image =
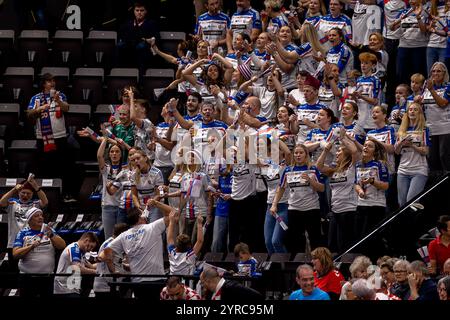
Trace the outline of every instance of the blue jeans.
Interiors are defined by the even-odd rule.
[[[228,217],[216,216],[215,217],[214,222],[213,233],[213,237],[211,249],[212,252],[223,252],[227,251],[228,243]]]
[[[118,206],[105,205],[107,206],[102,206],[102,222],[104,231],[105,239],[107,239],[113,235],[114,225],[118,223],[125,223],[126,221],[126,212],[124,215],[124,211],[120,210]]]
[[[431,69],[432,65],[436,62],[445,62],[446,52],[447,48],[441,48],[427,47],[427,53],[426,51],[427,59],[427,71],[429,72]]]
[[[264,233],[265,243],[267,250],[269,254],[276,253],[286,253],[287,251],[284,245],[284,238],[286,233],[270,212],[271,204],[268,204],[266,214],[264,228]],[[279,203],[277,207],[278,211],[278,215],[282,218],[284,222],[288,225],[288,203]]]
[[[398,174],[397,179],[398,197],[399,205],[402,206],[413,198],[423,190],[427,181],[428,177],[424,175],[408,175]]]

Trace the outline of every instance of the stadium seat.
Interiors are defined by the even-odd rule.
[[[208,263],[212,263],[213,264],[217,262],[221,262],[224,254],[222,253],[212,252],[208,252],[204,255],[203,260],[204,261]]]
[[[8,146],[10,142],[18,137],[20,128],[19,127],[20,108],[19,104],[0,104],[0,139],[4,139],[6,143],[6,146]]]
[[[69,102],[70,101],[68,92],[69,84],[70,71],[69,68],[65,67],[43,67],[41,70],[40,76],[46,73],[49,73],[53,75],[55,79],[56,86],[56,90],[63,92],[68,98]]]
[[[5,176],[6,172],[5,155],[5,141],[0,139],[0,176]]]
[[[100,104],[98,105],[97,105],[96,109],[93,114],[92,117],[93,130],[98,131],[100,128],[100,124],[105,123],[103,122],[108,122],[109,118],[111,117],[110,104]]]
[[[274,262],[278,262],[282,263],[290,261],[291,253],[274,253],[270,256],[269,261]]]
[[[117,32],[113,31],[103,31],[91,30],[88,36],[85,40],[84,48],[85,56],[85,64],[90,67],[100,67],[104,68],[108,70],[113,66],[115,57],[117,38]]]
[[[0,30],[0,73],[3,73],[7,66],[15,65],[15,60],[16,56],[14,53],[15,38],[15,34],[14,30]]]
[[[153,102],[157,102],[161,91],[157,89],[162,89],[167,87],[174,79],[175,74],[172,69],[147,69],[144,76],[142,81],[143,93],[145,97],[149,100]]]
[[[57,66],[62,66],[69,67],[73,71],[77,67],[82,66],[82,55],[83,33],[82,31],[74,30],[57,30],[53,39],[52,63]]]
[[[19,36],[18,40],[19,56],[19,64],[22,66],[31,66],[39,69],[47,64],[48,58],[48,48],[49,32],[45,30],[23,30]]]
[[[4,89],[6,96],[7,101],[15,102],[20,104],[22,110],[26,110],[29,102],[34,93],[33,85],[34,81],[34,68],[30,67],[8,67],[4,74]]]
[[[174,56],[177,56],[177,50],[178,44],[182,41],[186,40],[186,33],[184,32],[160,31],[160,45],[158,42],[158,45],[161,51],[168,53]]]
[[[66,128],[76,127],[76,130],[80,130],[85,127],[89,125],[90,116],[91,112],[91,106],[83,104],[71,104],[69,107],[69,111],[65,113],[64,117],[66,124]]]
[[[27,177],[30,172],[35,173],[37,168],[38,163],[37,156],[37,140],[13,140],[10,147],[8,149],[8,177]]]
[[[73,75],[72,88],[71,102],[84,104],[95,105],[102,103],[103,95],[103,90],[104,70],[101,68],[77,68]]]
[[[110,103],[121,103],[122,89],[126,86],[133,86],[137,87],[139,80],[139,72],[137,68],[113,68],[110,73],[106,80],[107,88],[106,100]]]
[[[361,253],[347,253],[343,255],[340,260],[341,263],[350,264],[354,261],[355,258],[362,255]]]

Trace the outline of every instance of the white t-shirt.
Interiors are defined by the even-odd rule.
[[[181,186],[183,174],[182,172],[178,172],[170,179],[169,184],[169,193],[173,193],[181,190]],[[180,201],[180,197],[176,197],[168,197],[168,201],[170,206],[174,208],[179,208]]]
[[[169,258],[170,268],[170,273],[178,275],[192,275],[195,270],[195,264],[197,257],[193,250],[191,249],[186,252],[176,252],[176,247],[172,245],[168,247]]]
[[[84,254],[80,249],[77,242],[73,242],[64,249],[60,256],[56,273],[59,274],[69,273],[73,272],[76,267],[72,269],[73,264],[81,264],[84,256]],[[67,283],[69,277],[63,276],[55,277],[54,282],[54,294],[63,294],[80,293],[80,289],[77,289],[75,285],[73,289],[69,289]]]
[[[154,166],[159,167],[170,167],[174,165],[171,159],[171,150],[167,149],[159,143],[156,143],[155,152],[155,157]],[[169,124],[165,123],[159,123],[156,127],[156,133],[157,137],[161,138],[165,138],[167,137],[167,133],[169,130]]]
[[[8,215],[8,241],[7,248],[13,248],[14,243],[18,232],[23,228],[24,228],[27,220],[25,215],[28,210],[33,207],[40,208],[40,201],[36,200],[30,201],[26,203],[22,203],[19,199],[13,198],[8,200],[8,206],[6,210]]]
[[[366,45],[370,44],[369,43],[369,37],[371,33],[377,30],[381,30],[381,8],[377,5],[368,5],[357,2],[356,6],[355,6],[352,20],[353,34],[353,39],[354,43]]]
[[[103,187],[102,192],[102,199],[101,206],[119,206],[121,193],[121,190],[117,190],[117,192],[113,195],[109,194],[106,187],[109,182],[114,181],[119,173],[119,166],[111,166],[110,164],[106,164],[101,171]]]
[[[187,201],[186,206],[183,210],[186,218],[193,219],[199,214],[203,216],[207,216],[207,209],[208,199],[207,188],[211,183],[208,175],[203,172],[195,172],[191,173],[185,173],[182,178],[181,187],[182,195],[186,197]]]
[[[276,90],[271,91],[264,87],[253,86],[252,94],[260,99],[261,107],[259,116],[263,117],[269,120],[275,119],[277,112],[278,108],[282,103],[279,98],[278,94]]]
[[[315,167],[308,168],[305,166],[290,166],[285,168],[280,181],[280,186],[282,187],[289,188],[289,198],[288,202],[289,206],[288,209],[291,210],[306,211],[320,208],[318,193],[310,187],[310,183],[301,177],[302,173],[307,173],[311,178],[319,181],[320,175]]]
[[[233,166],[232,185],[232,189],[231,198],[234,200],[242,200],[249,196],[256,194],[256,170],[257,166],[255,165],[244,163],[246,164],[236,164]]]
[[[354,189],[355,169],[354,165],[350,165],[345,171],[341,172],[335,172],[329,179],[330,186],[331,190],[331,208],[334,213],[338,213],[352,211],[356,211],[357,203],[357,197],[356,193]]]
[[[155,167],[151,167],[147,173],[141,173],[139,181],[137,181],[136,177],[137,173],[135,170],[131,178],[131,185],[136,187],[138,192],[138,196],[141,206],[145,205],[148,199],[154,196],[156,187],[164,184],[163,176],[161,171]]]
[[[33,230],[29,227],[24,227],[17,235],[14,247],[20,248],[29,246],[36,240],[40,240],[40,245],[31,250],[31,251],[19,260],[18,266],[21,273],[53,273],[55,265],[55,251],[50,239],[46,235],[42,235],[39,230]]]
[[[402,10],[406,7],[404,0],[389,0],[384,2],[384,18],[385,24],[383,30],[383,35],[385,38],[394,40],[396,39],[400,39],[401,35],[401,29],[399,28],[393,32],[390,28],[397,18]]]
[[[163,248],[162,235],[166,228],[163,217],[150,224],[139,224],[122,233],[110,243],[109,247],[116,253],[120,255],[124,253],[127,255],[130,266],[130,272],[133,274],[164,274]],[[161,280],[165,277],[157,278],[140,278],[133,277],[132,282],[152,281]]]

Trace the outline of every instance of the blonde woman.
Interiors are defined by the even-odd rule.
[[[288,219],[289,223],[287,248],[289,252],[304,252],[305,248],[305,240],[304,232],[307,230],[311,247],[314,248],[318,246],[321,240],[320,227],[320,208],[318,192],[323,192],[325,188],[320,174],[316,167],[311,165],[308,148],[301,143],[294,148],[292,165],[285,168],[281,176],[279,185],[276,190],[270,211],[273,216],[278,212],[278,205],[285,192],[286,188],[290,189],[288,201]]]
[[[195,242],[197,237],[197,233],[195,228],[197,216],[200,215],[205,218],[208,224],[212,222],[212,204],[210,200],[208,188],[211,183],[209,176],[201,170],[201,160],[193,150],[185,154],[185,170],[181,182],[181,195],[179,207],[181,214],[181,219],[184,219],[184,228],[183,233],[191,237],[192,241]]]
[[[158,193],[158,187],[164,185],[164,179],[161,171],[155,167],[151,166],[150,160],[144,151],[138,150],[133,156],[136,169],[133,173],[131,179],[131,192],[134,206],[143,211],[149,200],[155,198]],[[161,217],[158,213],[157,208],[151,208],[149,223],[155,221]]]
[[[417,103],[413,103],[408,107],[406,112],[403,117],[398,133],[398,138],[395,147],[396,154],[400,154],[400,163],[398,169],[397,182],[399,206],[402,206],[423,190],[427,181],[428,175],[428,165],[426,157],[428,153],[430,144],[429,129],[426,125],[423,111],[421,106]]]

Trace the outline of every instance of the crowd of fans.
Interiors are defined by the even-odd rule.
[[[134,4],[135,21],[126,25],[128,41],[119,41],[119,50],[135,51],[135,63],[141,67],[147,57],[159,56],[178,67],[174,81],[167,88],[160,123],[153,123],[147,118],[152,107],[137,87],[125,86],[122,92],[122,104],[114,107],[110,121],[97,128],[85,128],[77,134],[98,144],[97,156],[102,186],[101,208],[105,241],[101,246],[95,264],[85,257],[100,244],[93,233],[85,233],[78,241],[68,245],[43,220],[42,210],[49,201],[32,176],[1,197],[0,204],[8,209],[10,261],[19,260],[19,269],[22,274],[52,272],[55,266],[54,251],[63,249],[56,273],[69,273],[75,269],[82,274],[164,274],[163,250],[168,251],[171,274],[195,274],[197,257],[206,252],[235,252],[239,259],[239,275],[258,276],[250,251],[276,253],[312,251],[312,265],[301,265],[295,277],[300,288],[289,297],[295,300],[330,299],[392,300],[449,299],[450,217],[442,216],[438,225],[440,235],[429,247],[430,264],[388,257],[380,258],[374,266],[367,256],[359,256],[350,267],[351,277],[347,279],[333,266],[331,252],[342,252],[373,229],[384,217],[422,192],[430,174],[439,175],[450,171],[450,94],[447,52],[447,4],[434,0],[423,4],[420,0],[350,1],[329,0],[328,8],[322,0],[298,1],[298,8],[278,0],[264,0],[265,10],[258,12],[251,8],[250,0],[236,0],[237,12],[229,16],[220,11],[220,0],[206,0],[206,12],[199,16],[192,39],[179,43],[176,57],[161,51],[158,37],[147,37],[141,28],[154,28],[153,24],[145,22],[146,7],[138,3]],[[57,90],[51,74],[42,77],[41,91],[30,100],[28,115],[36,125],[36,136],[45,173],[62,175],[69,198],[75,197],[76,190],[70,190],[70,162],[65,151],[67,143],[64,114],[70,107],[65,95]],[[217,269],[204,266],[198,288],[190,287],[178,278],[138,278],[131,279],[146,285],[135,287],[134,294],[137,298],[159,296],[163,299],[223,299],[227,297],[262,298],[257,291],[225,279]],[[53,282],[37,286],[24,277],[25,289],[45,288],[47,294],[78,296],[81,290],[59,275]],[[383,255],[373,238],[358,250],[371,257]],[[109,294],[108,277],[95,279],[94,291],[100,296]],[[33,201],[33,192],[40,198]]]

